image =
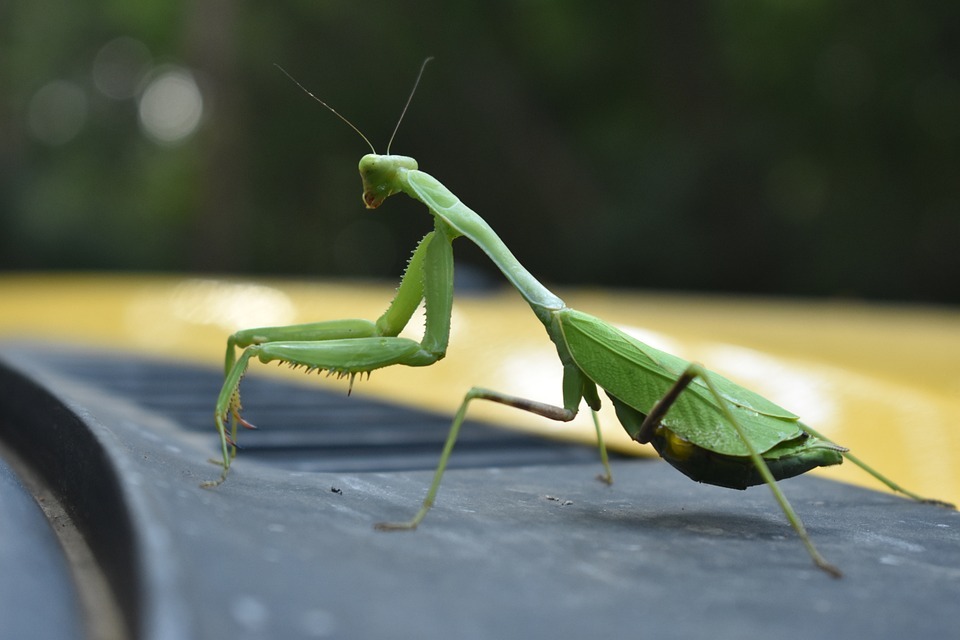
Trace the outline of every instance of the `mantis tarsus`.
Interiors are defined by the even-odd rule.
[[[456,413],[431,484],[418,512],[408,522],[376,524],[378,530],[416,529],[433,504],[449,457],[471,402],[482,398],[563,422],[573,420],[584,401],[593,414],[606,483],[612,480],[597,416],[601,388],[612,403],[621,425],[638,443],[650,443],[667,462],[696,481],[737,489],[766,483],[816,565],[834,578],[842,574],[819,553],[777,482],[820,466],[839,464],[847,458],[893,490],[916,500],[951,507],[948,503],[922,498],[886,478],[776,404],[700,366],[650,347],[600,319],[571,308],[534,278],[488,225],[435,178],[419,170],[414,158],[397,155],[380,155],[354,125],[306,89],[302,89],[360,133],[371,149],[359,162],[365,207],[376,210],[389,196],[402,192],[426,205],[434,219],[434,229],[426,234],[415,249],[392,302],[377,321],[350,319],[238,331],[228,339],[225,363],[225,380],[216,405],[215,420],[220,438],[223,473],[207,487],[224,482],[234,454],[238,424],[250,427],[240,416],[239,383],[252,357],[265,363],[275,361],[350,378],[390,365],[430,366],[444,357],[448,344],[453,296],[453,240],[463,236],[480,247],[528,303],[556,347],[562,370],[562,407],[481,388],[469,389]],[[420,342],[398,336],[422,301],[426,312],[425,332]]]

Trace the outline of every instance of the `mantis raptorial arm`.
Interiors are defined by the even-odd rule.
[[[406,326],[423,299],[426,274],[424,266],[428,249],[436,232],[430,231],[419,243],[409,261],[394,298],[386,310],[376,322],[361,319],[335,320],[274,327],[261,327],[237,331],[228,338],[225,360],[225,373],[229,373],[236,361],[236,349],[269,342],[290,341],[321,341],[379,336],[397,336]]]
[[[214,486],[225,481],[235,450],[238,424],[251,428],[240,416],[241,407],[239,385],[250,359],[256,356],[261,362],[282,361],[294,366],[350,378],[351,386],[356,375],[389,365],[428,366],[445,356],[449,338],[452,301],[453,266],[451,236],[442,221],[438,221],[435,229],[423,238],[411,258],[395,297],[383,315],[375,322],[357,319],[320,322],[280,327],[264,327],[239,331],[228,339],[225,361],[225,380],[215,408],[215,422],[220,436],[223,470],[219,479],[205,485]],[[425,304],[426,320],[423,339],[419,342],[396,336],[408,323],[422,300]],[[229,432],[225,423],[229,414],[231,422]],[[236,356],[236,348],[242,348],[240,356]]]

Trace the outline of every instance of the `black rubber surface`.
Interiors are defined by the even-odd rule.
[[[0,638],[47,638],[70,639],[83,637],[83,620],[78,594],[74,586],[69,565],[44,514],[5,462],[0,459]]]
[[[474,424],[466,426],[434,508],[417,532],[374,532],[373,522],[410,518],[425,494],[450,418],[250,376],[244,381],[244,404],[260,431],[242,433],[244,447],[227,482],[213,491],[198,486],[219,473],[204,460],[218,451],[210,419],[220,373],[138,359],[6,344],[0,374],[0,439],[27,461],[64,504],[107,577],[132,638],[548,638],[627,637],[683,638],[808,637],[955,638],[960,618],[960,514],[807,476],[782,484],[824,555],[845,570],[846,578],[834,581],[814,567],[766,489],[734,491],[694,484],[658,460],[615,460],[612,488],[593,480],[599,469],[594,449],[550,442]],[[60,629],[75,628],[78,605],[58,546],[15,479],[0,466],[0,596],[14,592],[32,600],[12,606],[0,599],[0,632],[57,618]],[[44,560],[51,567],[42,571],[9,559]],[[27,584],[49,584],[36,604]]]

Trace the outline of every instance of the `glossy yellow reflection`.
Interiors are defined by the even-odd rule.
[[[829,302],[733,300],[722,298],[611,293],[592,291],[559,292],[570,305],[606,319],[651,345],[702,363],[771,398],[854,451],[883,472],[920,493],[960,503],[960,310]],[[394,284],[354,283],[255,282],[227,279],[114,276],[0,276],[0,338],[55,341],[91,347],[131,350],[220,367],[226,335],[237,328],[354,317],[376,319],[392,297]],[[494,295],[456,298],[450,349],[446,360],[424,369],[395,368],[374,372],[370,380],[355,383],[354,395],[371,394],[452,414],[469,386],[484,386],[552,403],[560,402],[560,371],[554,350],[538,322],[516,293],[508,290]],[[592,442],[592,423],[584,413],[574,425],[557,424],[501,406],[476,403],[472,415],[550,435]],[[332,386],[346,392],[346,383],[254,364],[252,375],[283,375],[302,383]],[[613,414],[604,410],[602,420],[612,446],[631,453],[650,452],[626,439]],[[822,471],[825,476],[878,488],[866,475],[850,464]],[[416,339],[423,323],[415,317],[407,334]]]

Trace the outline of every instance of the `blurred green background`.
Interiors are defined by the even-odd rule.
[[[960,2],[645,2],[479,1],[159,1],[6,0],[0,8],[0,267],[4,270],[134,270],[397,278],[413,246],[432,224],[420,205],[397,197],[373,214],[362,209],[356,164],[368,148],[356,134],[304,94],[273,66],[276,62],[359,126],[382,152],[424,57],[434,56],[391,151],[412,156],[489,221],[523,262],[547,283],[737,293],[831,296],[960,303]],[[496,276],[482,254],[462,243],[457,263],[474,274]]]

